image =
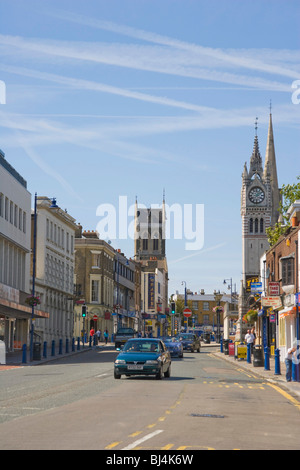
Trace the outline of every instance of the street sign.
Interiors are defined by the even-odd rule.
[[[94,315],[93,318],[94,321],[97,321],[98,320],[98,316],[96,315]]]
[[[192,311],[188,308],[185,308],[183,312],[184,317],[188,318],[189,317],[192,315]]]
[[[261,294],[262,292],[262,282],[252,282],[251,285],[251,293],[257,293]]]

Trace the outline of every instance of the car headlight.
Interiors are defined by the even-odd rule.
[[[125,360],[119,359],[118,358],[115,362],[115,364],[120,365],[121,364],[125,364]]]
[[[157,365],[159,362],[160,358],[156,359],[158,360],[148,360],[147,359],[146,364],[151,365]]]

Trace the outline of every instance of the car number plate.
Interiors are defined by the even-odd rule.
[[[129,370],[143,370],[143,365],[139,365],[135,364],[133,365],[128,365],[127,368]]]

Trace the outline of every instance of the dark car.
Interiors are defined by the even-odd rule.
[[[117,357],[114,364],[114,379],[120,379],[122,375],[130,376],[133,375],[154,375],[157,379],[161,379],[163,376],[170,377],[171,371],[171,356],[164,343],[159,338],[135,338],[127,341],[122,351]]]
[[[189,350],[193,353],[196,349],[199,353],[201,347],[200,338],[196,335],[192,333],[182,333],[176,336],[182,343],[184,351],[185,350]]]
[[[171,357],[177,357],[175,356],[182,358],[183,356],[183,346],[181,341],[177,338],[173,336],[164,336],[160,338],[162,340],[169,351],[171,355]]]

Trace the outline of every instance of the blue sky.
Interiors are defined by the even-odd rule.
[[[298,0],[101,0],[72,0],[0,0],[0,80],[6,84],[6,104],[0,104],[0,146],[8,161],[27,179],[29,192],[57,198],[57,202],[88,230],[95,230],[100,219],[96,212],[98,205],[113,204],[118,215],[119,196],[126,196],[129,207],[137,200],[147,206],[162,203],[163,190],[168,205],[178,204],[184,211],[184,203],[195,209],[197,204],[204,204],[204,246],[198,250],[186,250],[186,239],[166,241],[169,270],[169,292],[183,291],[182,280],[193,291],[223,289],[223,278],[232,279],[238,291],[242,275],[240,197],[242,172],[245,161],[249,162],[253,146],[255,120],[258,116],[258,136],[261,155],[265,156],[270,99],[271,100],[279,185],[295,182],[299,169],[299,138],[300,106],[292,102],[292,83],[300,78],[299,26],[300,4]],[[133,240],[117,237],[111,244],[123,250],[128,257],[134,254]]]

